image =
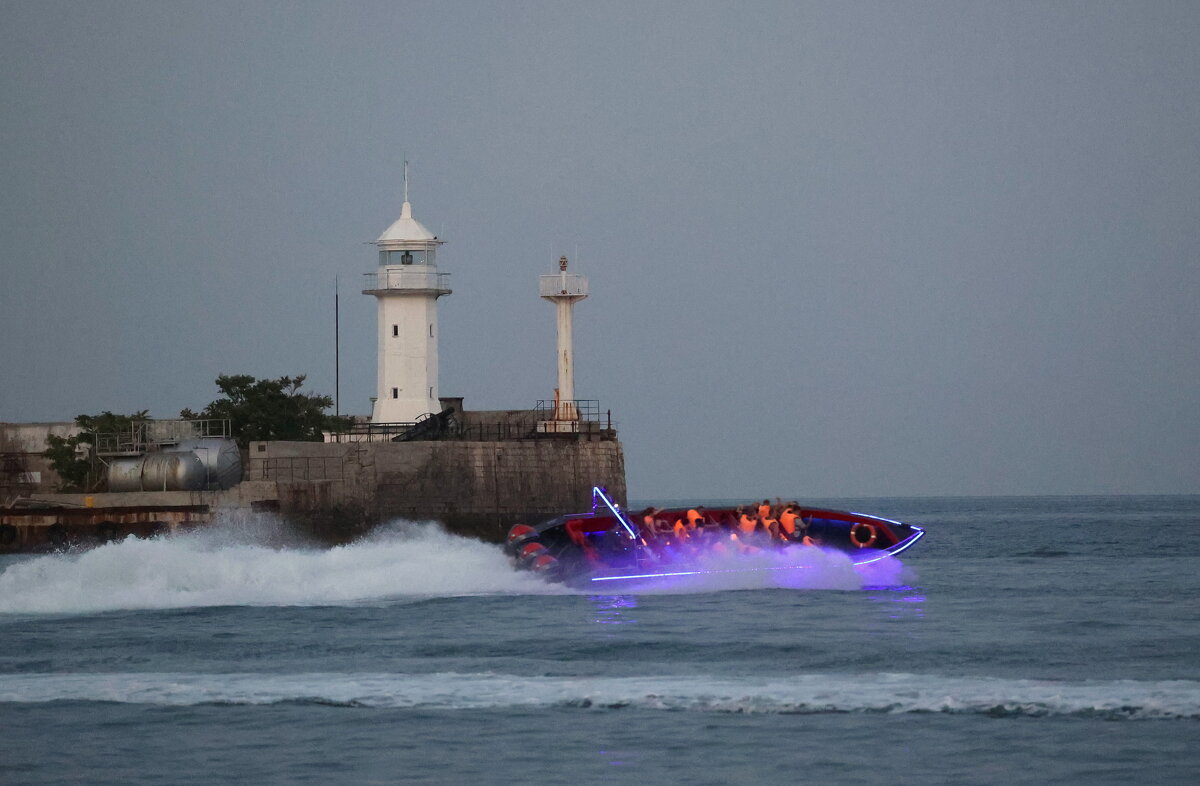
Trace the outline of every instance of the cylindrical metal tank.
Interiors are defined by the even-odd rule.
[[[204,464],[194,452],[153,453],[137,458],[115,459],[110,466],[108,487],[110,492],[135,491],[186,491],[203,489],[206,483],[207,473]]]
[[[190,451],[199,457],[206,470],[206,489],[227,489],[241,482],[243,473],[240,450],[234,440],[216,438],[202,438],[180,441],[177,445],[164,449],[169,452]]]
[[[141,482],[141,476],[143,456],[138,457],[120,458],[113,459],[108,466],[108,492],[127,492],[142,491]]]

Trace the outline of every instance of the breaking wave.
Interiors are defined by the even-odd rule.
[[[630,709],[728,713],[798,714],[853,713],[936,713],[1016,717],[1081,717],[1120,720],[1167,719],[1200,719],[1200,681],[1097,681],[1065,682],[885,673],[872,675],[814,674],[769,678],[710,676],[650,676],[613,678],[544,677],[535,678],[489,673],[386,674],[209,674],[117,673],[58,675],[8,675],[0,685],[0,702],[88,701],[173,706],[208,704],[255,705],[311,703],[350,707],[461,710],[528,708]]]

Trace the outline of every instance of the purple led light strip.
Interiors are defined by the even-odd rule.
[[[793,565],[791,566],[782,566],[755,568],[716,569],[704,570],[678,571],[632,575],[592,577],[591,582],[636,579],[726,573],[739,573],[807,569],[813,567],[808,565]],[[882,559],[900,554],[916,543],[925,533],[922,528],[913,526],[914,534],[900,543],[892,550],[882,552],[877,556],[857,562],[853,562],[854,566],[869,564]]]
[[[754,568],[712,569],[704,570],[682,571],[620,576],[592,577],[592,581],[627,580],[631,579],[694,575],[725,573],[757,572],[787,570],[807,569],[813,567],[806,565],[795,565],[791,566],[782,566]]]

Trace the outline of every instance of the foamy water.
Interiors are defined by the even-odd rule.
[[[294,702],[315,702],[357,707],[462,710],[549,707],[631,708],[699,712],[803,714],[854,712],[903,714],[912,713],[985,714],[995,716],[1080,716],[1119,719],[1200,719],[1200,683],[1189,681],[1097,681],[1067,682],[895,673],[869,674],[811,674],[768,678],[691,675],[585,678],[537,677],[483,673],[388,674],[384,673],[211,674],[112,673],[79,675],[8,675],[0,685],[0,702],[37,703],[64,700],[183,706],[212,703],[258,705]]]
[[[565,589],[512,570],[498,548],[406,522],[339,549],[311,549],[271,516],[251,516],[183,537],[116,543],[84,553],[0,557],[0,676],[0,727],[6,731],[1,780],[28,783],[324,783],[328,782],[525,783],[570,779],[573,783],[1129,783],[1193,783],[1200,764],[1195,732],[1200,721],[1196,559],[1200,498],[897,499],[832,506],[875,511],[926,526],[930,536],[903,557],[920,575],[895,560],[855,568],[844,554],[788,550],[691,565],[696,574],[652,580],[650,588],[593,585],[592,593]]]
[[[238,605],[337,605],[412,596],[553,592],[553,588],[531,575],[514,572],[497,546],[449,535],[431,523],[389,527],[373,536],[346,546],[324,549],[263,545],[279,537],[269,518],[220,524],[200,532],[142,540],[133,537],[79,553],[41,556],[12,565],[0,575],[0,613],[83,613],[122,609],[151,609]]]
[[[0,576],[0,613],[90,613],[129,609],[156,609],[219,606],[340,605],[418,597],[499,594],[564,594],[574,590],[545,582],[531,574],[514,571],[498,546],[449,534],[432,523],[396,522],[353,544],[329,549],[296,546],[282,522],[267,514],[237,514],[203,530],[145,540],[132,537],[85,551],[33,557],[10,565]],[[856,568],[843,553],[791,548],[785,552],[708,559],[694,566],[698,574],[637,582],[596,583],[592,591],[675,593],[779,587],[850,590],[899,582],[903,566],[895,559]]]

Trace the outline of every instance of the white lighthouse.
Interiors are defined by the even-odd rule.
[[[578,430],[579,413],[576,404],[574,389],[573,336],[573,304],[588,297],[588,282],[586,277],[579,274],[567,272],[568,260],[564,255],[559,261],[559,273],[539,276],[539,296],[555,303],[557,312],[557,352],[558,386],[555,392],[553,421],[539,423],[539,430],[555,432],[572,432]]]
[[[369,288],[362,293],[377,297],[378,311],[377,395],[373,406],[372,423],[412,423],[424,414],[440,412],[438,397],[438,341],[437,298],[451,293],[446,280],[448,274],[438,272],[435,259],[437,247],[444,243],[413,218],[408,195],[407,169],[405,165],[404,198],[400,216],[375,242],[379,249],[379,267],[375,273],[368,274]]]

